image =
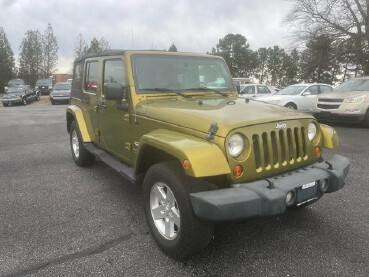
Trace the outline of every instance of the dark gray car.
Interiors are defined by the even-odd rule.
[[[62,103],[69,103],[70,96],[71,92],[71,84],[66,82],[59,82],[54,85],[53,89],[50,94],[50,98],[51,104]]]
[[[1,101],[2,101],[4,107],[10,106],[17,103],[20,104],[27,105],[28,102],[37,100],[38,101],[40,99],[39,94],[35,91],[28,85],[19,85],[17,86],[9,87],[6,94],[4,94]]]

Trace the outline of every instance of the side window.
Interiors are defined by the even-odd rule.
[[[320,86],[320,93],[329,92],[327,91],[332,91],[332,88],[329,86]]]
[[[106,60],[104,63],[104,71],[103,76],[104,84],[109,83],[120,83],[124,88],[125,84],[125,77],[124,62],[120,59],[114,59],[112,60]]]
[[[73,79],[73,84],[72,88],[76,90],[82,90],[83,67],[83,63],[81,62],[75,64]]]
[[[86,91],[95,93],[97,91],[98,71],[99,62],[97,61],[86,62],[85,80],[85,84],[84,87]]]
[[[312,86],[310,86],[306,91],[306,92],[310,92],[312,96],[313,95],[318,95],[319,93],[318,86],[316,85]]]
[[[269,89],[267,88],[269,87],[263,86],[257,86],[258,94],[269,94],[271,93]]]
[[[255,86],[248,86],[244,87],[241,91],[241,94],[255,94]]]

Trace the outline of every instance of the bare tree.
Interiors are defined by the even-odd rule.
[[[346,39],[351,41],[351,51],[355,54],[357,63],[360,64],[364,74],[369,74],[369,0],[288,0],[294,3],[294,8],[284,20],[292,26],[299,39],[307,40],[312,37],[316,37],[320,35],[328,35],[334,39]]]
[[[74,50],[75,54],[74,53],[75,58],[81,57],[82,56],[87,53],[87,49],[88,49],[87,45],[81,33],[77,36],[77,40],[75,44]]]

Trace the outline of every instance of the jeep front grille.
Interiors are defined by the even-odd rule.
[[[255,158],[255,165],[257,172],[261,172],[264,170],[268,170],[272,168],[279,168],[294,163],[299,162],[306,158],[306,143],[307,141],[305,129],[304,127],[300,128],[294,127],[296,128],[289,128],[282,130],[269,132],[264,132],[261,134],[255,134],[252,136],[254,156]]]

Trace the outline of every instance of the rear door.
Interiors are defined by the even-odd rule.
[[[83,111],[84,117],[87,122],[88,129],[90,134],[94,134],[95,139],[93,139],[96,144],[100,144],[100,135],[98,117],[98,106],[102,87],[101,82],[98,81],[99,77],[100,61],[96,58],[92,58],[85,61],[84,65],[84,71],[82,88],[81,99],[81,107]]]

